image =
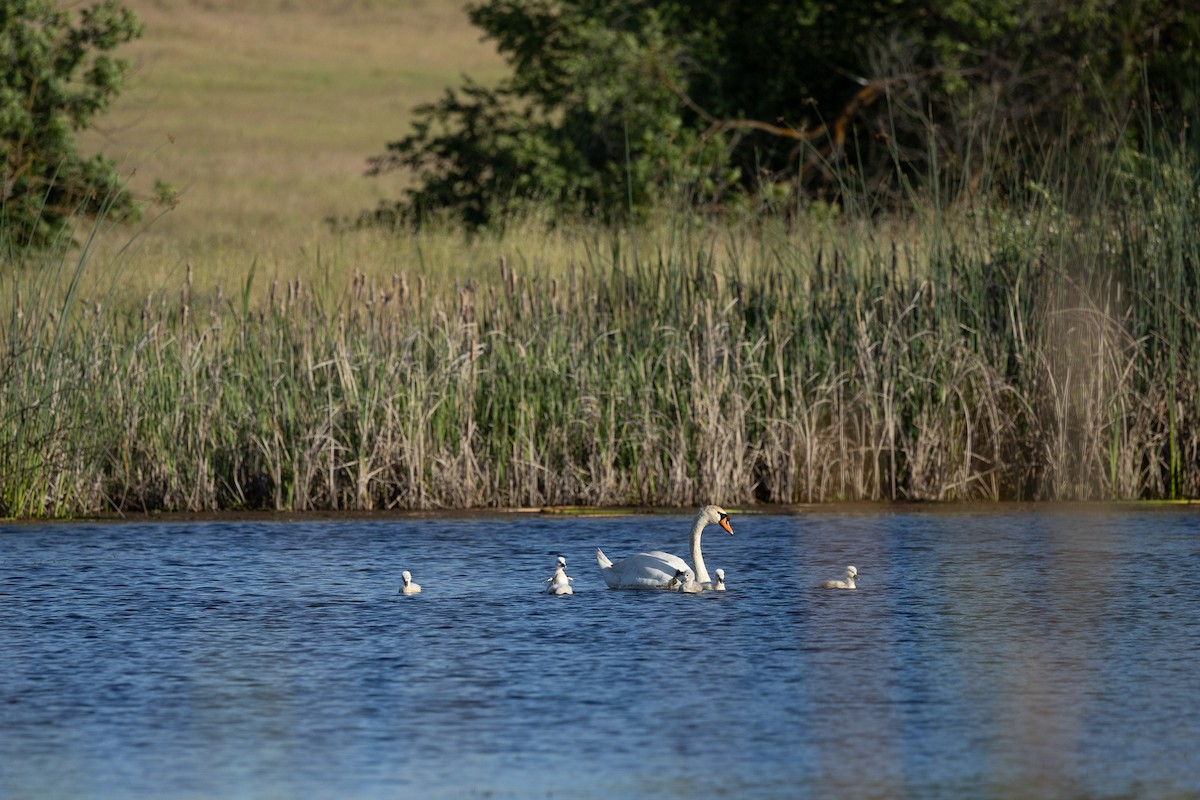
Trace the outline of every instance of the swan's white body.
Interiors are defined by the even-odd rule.
[[[831,580],[822,582],[818,587],[829,589],[855,589],[856,585],[855,581],[858,573],[856,567],[852,566],[848,566],[846,570],[846,576],[845,580]]]
[[[548,584],[546,593],[556,595],[569,595],[573,594],[573,590],[570,585],[573,579],[565,574],[566,559],[560,555],[557,560],[557,566],[554,574],[544,582]]]
[[[406,570],[401,573],[403,584],[399,592],[400,594],[409,595],[420,593],[422,590],[420,585],[412,581],[410,572]]]
[[[613,562],[597,547],[596,556],[602,577],[610,588],[627,589],[665,589],[675,579],[678,572],[689,572],[700,585],[712,582],[704,565],[701,549],[701,533],[708,524],[718,524],[732,536],[732,531],[725,511],[718,506],[710,505],[701,509],[695,519],[691,534],[691,555],[695,568],[694,573],[689,565],[678,556],[660,551],[640,553]]]

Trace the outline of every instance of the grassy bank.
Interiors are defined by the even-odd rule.
[[[0,515],[44,516],[144,510],[428,508],[555,504],[686,504],[901,499],[1113,499],[1200,496],[1200,295],[1195,148],[1179,142],[1159,152],[1047,157],[1041,180],[1004,187],[998,174],[915,199],[903,215],[883,215],[872,192],[847,178],[841,215],[817,208],[791,218],[667,216],[631,230],[551,219],[511,220],[504,231],[473,235],[447,226],[409,233],[333,232],[320,221],[399,193],[360,177],[365,158],[403,131],[412,104],[434,97],[463,70],[485,76],[500,65],[452,2],[351,1],[331,15],[313,3],[130,0],[148,24],[133,86],[91,142],[137,169],[129,187],[147,195],[156,177],[180,185],[180,203],[144,229],[81,228],[82,247],[62,259],[7,270],[0,293]]]
[[[301,280],[254,272],[238,284],[201,291],[187,277],[133,305],[61,290],[89,269],[87,256],[61,264],[62,279],[44,292],[46,269],[25,273],[6,318],[0,402],[0,511],[9,515],[73,514],[111,510],[416,508],[556,504],[684,504],[896,499],[1058,499],[1163,498],[1200,495],[1200,340],[1194,164],[1177,152],[1135,175],[1100,164],[1088,175],[1090,206],[1067,213],[1065,198],[1080,196],[1077,170],[1003,207],[930,206],[890,225],[854,219],[711,224],[682,217],[633,232],[578,225],[540,233],[536,223],[480,239],[449,231],[390,241],[407,256],[369,270],[336,258]],[[463,253],[475,253],[481,261],[462,273]]]

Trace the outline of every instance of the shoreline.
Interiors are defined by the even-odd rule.
[[[533,517],[630,517],[685,516],[694,512],[694,507],[604,506],[546,506],[530,507],[363,510],[261,511],[239,510],[109,513],[63,517],[45,517],[1,518],[0,525],[18,526],[91,523],[108,524],[132,524],[198,522],[235,522],[248,521],[278,523],[325,521],[369,521],[441,519],[471,519],[526,516]],[[992,501],[855,501],[802,504],[770,504],[726,507],[731,516],[799,516],[831,513],[852,515],[897,512],[916,512],[940,515],[998,513],[1098,514],[1119,511],[1156,511],[1167,512],[1200,511],[1200,497],[1176,500]]]

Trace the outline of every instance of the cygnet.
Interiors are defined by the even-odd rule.
[[[401,574],[403,584],[398,593],[405,595],[413,595],[421,592],[422,590],[420,585],[412,581],[411,573],[405,569]]]
[[[553,575],[545,581],[548,585],[546,593],[556,595],[569,595],[573,594],[573,590],[570,585],[573,579],[565,574],[566,560],[564,556],[557,556],[556,569]]]
[[[858,573],[856,567],[851,565],[846,568],[846,575],[845,580],[830,580],[822,582],[818,587],[829,589],[855,589],[856,585],[855,581]]]

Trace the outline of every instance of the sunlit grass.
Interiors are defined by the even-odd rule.
[[[282,242],[313,239],[327,232],[326,218],[354,215],[400,193],[404,177],[366,178],[367,159],[407,132],[414,106],[434,99],[468,73],[487,84],[503,75],[503,64],[490,44],[483,43],[457,0],[306,2],[213,2],[194,0],[125,0],[144,22],[146,34],[120,52],[134,67],[124,92],[92,129],[81,133],[81,146],[116,158],[135,195],[152,199],[156,180],[176,187],[178,205],[140,236],[173,261],[191,261],[197,276],[207,272],[209,255],[216,263],[267,256]]]

